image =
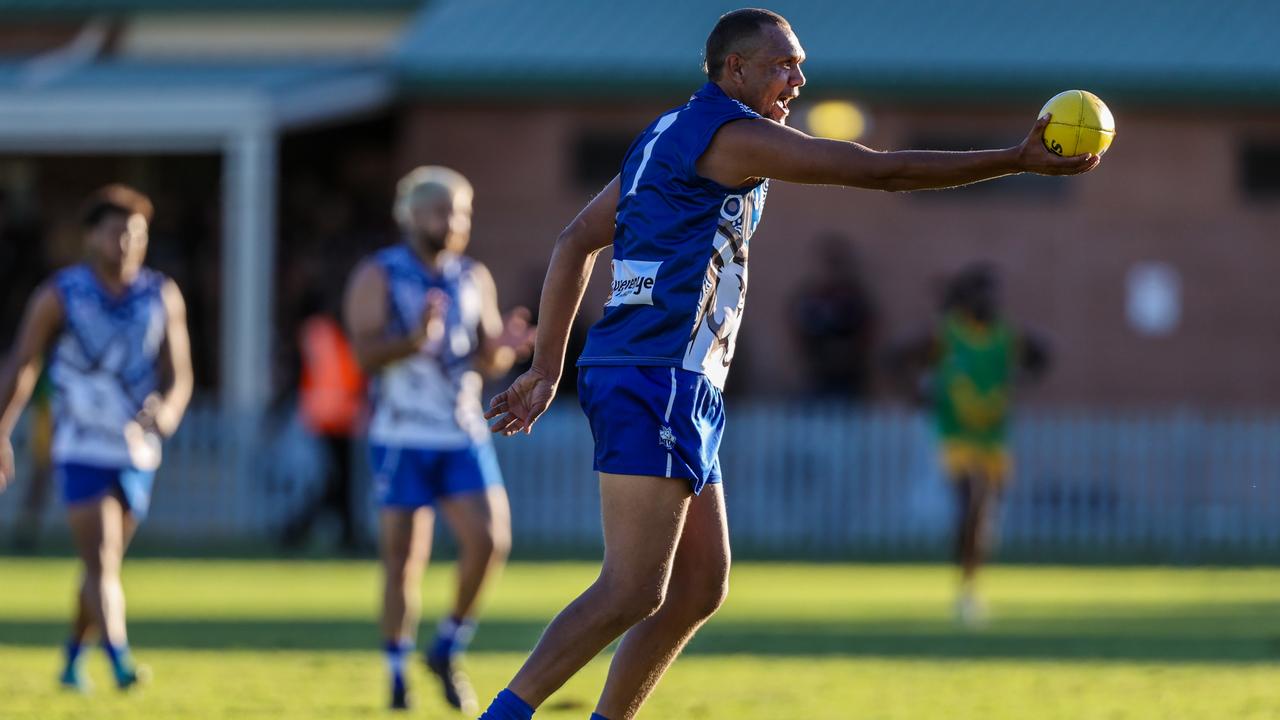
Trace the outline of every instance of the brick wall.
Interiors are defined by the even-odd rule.
[[[1004,269],[1010,315],[1045,332],[1056,348],[1056,370],[1027,397],[1048,404],[1245,407],[1280,405],[1280,202],[1248,201],[1239,188],[1239,150],[1246,138],[1280,142],[1277,112],[1183,112],[1115,106],[1119,137],[1098,172],[1084,178],[927,196],[773,184],[764,221],[753,243],[749,309],[732,384],[767,395],[793,393],[803,385],[796,349],[788,338],[787,299],[815,271],[815,236],[834,229],[852,238],[881,312],[882,341],[928,327],[940,278],[972,259],[990,259]],[[583,132],[634,135],[666,106],[518,106],[421,104],[405,108],[397,155],[404,169],[422,162],[449,164],[470,176],[477,190],[473,251],[492,266],[505,302],[535,302],[553,239],[591,195],[575,178],[572,149]],[[882,150],[924,141],[958,144],[969,140],[1017,142],[1032,121],[1025,108],[992,110],[871,107],[868,144]],[[1178,270],[1182,285],[1182,319],[1176,331],[1165,337],[1142,337],[1125,320],[1126,276],[1134,262],[1163,261]],[[599,267],[583,307],[588,321],[598,317],[606,286]]]

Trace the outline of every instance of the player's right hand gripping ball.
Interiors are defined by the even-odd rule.
[[[1044,132],[1044,144],[1052,152],[1061,156],[1071,156],[1086,153],[1101,155],[1109,148],[1115,136],[1115,125],[1113,115],[1102,100],[1092,93],[1081,90],[1067,90],[1051,98],[1040,111],[1039,118],[1051,113],[1051,119]]]

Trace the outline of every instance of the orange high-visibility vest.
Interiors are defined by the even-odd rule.
[[[303,322],[300,332],[302,362],[300,388],[300,408],[303,421],[315,433],[343,435],[353,434],[363,413],[365,394],[365,381],[347,338],[337,321],[327,315],[313,315]]]

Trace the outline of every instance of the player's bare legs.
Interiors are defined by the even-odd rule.
[[[627,631],[615,655],[596,712],[610,720],[628,720],[634,717],[664,674],[696,631],[720,606],[727,595],[730,560],[728,529],[722,486],[709,484],[690,504],[682,536],[675,555],[673,570],[664,602],[658,611]]]
[[[80,645],[94,628],[98,629],[103,646],[111,661],[118,685],[124,689],[137,682],[138,676],[128,652],[124,593],[120,575],[124,551],[136,530],[137,522],[116,495],[108,493],[99,498],[70,506],[67,517],[76,549],[83,566],[78,613],[73,622],[69,644],[75,646],[74,652],[69,648],[67,666],[63,675],[63,685],[84,687],[76,666]]]
[[[665,597],[691,496],[686,480],[600,473],[600,479],[605,555],[600,575],[595,582],[552,621],[532,653],[508,688],[535,709],[585,664],[622,633],[659,610]]]
[[[77,614],[73,620],[70,638],[73,642],[82,643],[92,640],[92,633],[99,625],[96,619],[101,611],[100,607],[96,609],[90,605],[89,597],[86,593],[86,585],[89,581],[88,565],[85,563],[85,571],[82,576],[80,585],[77,590]],[[127,550],[129,545],[137,530],[138,522],[132,513],[125,511],[122,516],[122,550],[121,557]],[[102,532],[99,528],[86,528],[90,534]],[[70,521],[74,530],[76,522]]]
[[[472,715],[479,710],[475,693],[468,678],[455,661],[469,641],[474,627],[474,619],[481,591],[501,570],[510,551],[511,542],[509,505],[505,489],[501,485],[488,487],[484,491],[460,494],[438,501],[439,511],[451,528],[459,544],[457,595],[451,615],[443,619],[426,658],[430,670],[441,680],[446,700],[450,705]]]
[[[412,640],[416,635],[420,609],[420,591],[421,581],[431,549],[434,515],[429,506],[413,510],[383,509],[380,514],[380,550],[384,573],[383,609],[380,628],[386,641]]]
[[[404,675],[405,657],[410,654],[416,637],[420,611],[420,591],[422,576],[430,554],[434,519],[433,511],[429,506],[415,509],[384,508],[379,515],[380,540],[379,544],[384,577],[383,602],[381,628],[392,681],[391,708],[407,710],[409,701]]]
[[[511,546],[510,513],[507,495],[503,486],[491,486],[481,493],[468,493],[437,501],[439,511],[448,524],[459,544],[458,572],[458,591],[452,613],[458,618],[469,618],[474,614],[482,588],[504,567]]]
[[[124,547],[124,509],[115,495],[107,494],[100,498],[71,506],[68,511],[68,521],[76,548],[84,569],[81,587],[82,603],[88,611],[91,625],[98,627],[105,641],[123,645],[127,640],[123,589],[119,579]]]
[[[981,474],[973,473],[959,477],[956,482],[957,492],[961,507],[961,515],[957,535],[957,559],[961,572],[961,586],[957,609],[958,618],[966,624],[973,625],[981,624],[985,619],[985,611],[977,597],[975,587],[977,573],[987,557],[991,541],[991,519],[998,494],[997,486],[992,480]]]

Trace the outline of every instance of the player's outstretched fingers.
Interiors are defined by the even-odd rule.
[[[510,423],[512,417],[510,413],[501,412],[500,416],[496,415],[485,415],[491,419],[498,418],[490,424],[490,430],[494,433],[501,433]]]
[[[521,419],[517,416],[508,412],[503,415],[494,422],[490,427],[491,432],[498,433],[508,436],[512,435],[520,429]]]
[[[1089,171],[1096,167],[1101,158],[1091,153],[1082,154],[1068,157],[1060,158],[1055,162],[1057,174],[1068,175],[1078,174]]]
[[[491,420],[508,411],[509,407],[506,397],[506,393],[504,392],[492,398],[489,409],[484,414],[485,420]]]

